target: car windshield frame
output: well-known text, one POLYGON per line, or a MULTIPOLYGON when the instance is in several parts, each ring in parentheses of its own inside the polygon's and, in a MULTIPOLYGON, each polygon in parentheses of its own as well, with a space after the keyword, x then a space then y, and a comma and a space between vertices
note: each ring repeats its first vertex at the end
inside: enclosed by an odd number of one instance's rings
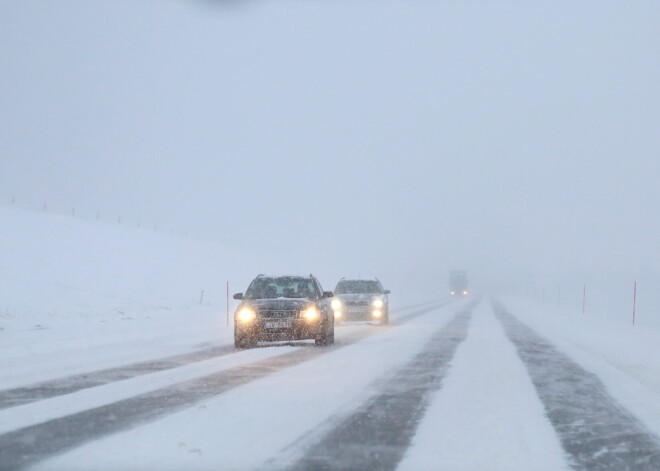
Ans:
POLYGON ((258 277, 252 281, 245 293, 244 299, 276 299, 280 298, 291 299, 317 299, 321 296, 318 290, 316 281, 312 278, 299 277, 295 276, 282 276, 280 277, 258 277))

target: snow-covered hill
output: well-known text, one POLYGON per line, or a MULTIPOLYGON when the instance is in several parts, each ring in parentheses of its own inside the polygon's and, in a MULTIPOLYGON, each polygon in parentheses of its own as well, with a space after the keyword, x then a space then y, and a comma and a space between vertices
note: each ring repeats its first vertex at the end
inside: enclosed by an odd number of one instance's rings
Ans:
POLYGON ((148 230, 55 214, 0 207, 0 348, 4 366, 0 371, 5 387, 31 380, 49 378, 133 360, 190 350, 195 342, 210 341, 229 334, 227 324, 226 282, 233 290, 240 291, 265 259, 249 251, 207 240, 172 236, 148 230), (16 367, 24 359, 23 368, 16 367))
POLYGON ((147 230, 53 214, 0 207, 0 281, 3 287, 0 302, 1 325, 4 329, 53 328, 75 319, 91 319, 108 322, 120 319, 162 315, 174 310, 179 312, 188 311, 192 315, 211 308, 219 311, 225 305, 225 282, 248 275, 256 258, 245 251, 204 240, 169 236, 147 230), (200 306, 202 290, 204 297, 200 306))

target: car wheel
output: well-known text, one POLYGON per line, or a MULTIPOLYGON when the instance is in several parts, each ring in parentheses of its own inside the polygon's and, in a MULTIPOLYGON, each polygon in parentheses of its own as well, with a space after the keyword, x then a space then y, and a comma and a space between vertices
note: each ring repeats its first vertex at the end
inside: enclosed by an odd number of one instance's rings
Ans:
POLYGON ((318 335, 315 339, 315 344, 318 348, 320 346, 324 346, 328 345, 328 335, 326 334, 320 334, 322 335, 318 335))
POLYGON ((325 346, 334 343, 334 327, 332 333, 329 334, 327 331, 327 325, 326 328, 321 330, 321 334, 320 332, 315 339, 315 345, 318 346, 325 346))
POLYGON ((235 336, 235 348, 239 349, 243 349, 252 348, 255 344, 255 342, 250 339, 251 338, 240 336, 235 336))
POLYGON ((388 325, 389 323, 389 314, 387 311, 384 316, 382 318, 380 324, 383 325, 388 325))

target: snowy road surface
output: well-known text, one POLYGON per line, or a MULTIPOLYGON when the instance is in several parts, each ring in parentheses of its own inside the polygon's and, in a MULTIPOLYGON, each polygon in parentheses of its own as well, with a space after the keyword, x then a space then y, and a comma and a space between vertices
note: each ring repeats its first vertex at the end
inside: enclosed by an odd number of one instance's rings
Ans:
POLYGON ((97 469, 196 469, 433 470, 660 470, 660 391, 652 381, 640 381, 639 373, 628 375, 589 345, 580 345, 530 317, 516 302, 463 299, 394 310, 390 327, 362 323, 336 327, 336 346, 317 348, 311 343, 264 344, 252 350, 234 351, 229 335, 194 350, 155 358, 136 358, 131 362, 54 377, 46 374, 21 384, 21 371, 0 392, 0 469, 78 470, 97 469), (637 390, 640 398, 633 407, 625 394, 637 390), (625 377, 626 387, 611 386, 625 377))

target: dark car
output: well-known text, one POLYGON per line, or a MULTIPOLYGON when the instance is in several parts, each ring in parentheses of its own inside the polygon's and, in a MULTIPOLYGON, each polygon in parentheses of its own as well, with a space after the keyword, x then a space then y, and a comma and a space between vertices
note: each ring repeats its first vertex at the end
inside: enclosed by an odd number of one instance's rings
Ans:
POLYGON ((335 296, 332 302, 332 306, 336 320, 356 321, 361 320, 367 321, 376 320, 383 324, 389 324, 389 302, 388 295, 391 291, 383 289, 381 282, 377 279, 341 279, 337 284, 334 292, 335 296))
POLYGON ((234 299, 242 300, 234 315, 234 338, 236 348, 248 348, 254 346, 259 341, 272 341, 314 339, 317 347, 334 343, 334 317, 328 298, 334 296, 332 292, 323 291, 319 281, 313 276, 270 276, 260 275, 250 283, 247 292, 234 294, 234 299))

